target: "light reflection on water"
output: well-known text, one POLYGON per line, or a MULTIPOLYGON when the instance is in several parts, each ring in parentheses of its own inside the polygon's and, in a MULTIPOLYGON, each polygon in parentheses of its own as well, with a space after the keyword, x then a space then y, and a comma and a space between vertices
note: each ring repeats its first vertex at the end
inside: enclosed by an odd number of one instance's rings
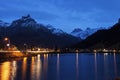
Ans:
POLYGON ((16 61, 12 61, 12 65, 11 74, 11 80, 15 80, 16 75, 17 67, 16 61))
POLYGON ((117 77, 117 67, 116 60, 116 56, 114 52, 114 65, 113 63, 114 67, 115 77, 117 77))
POLYGON ((111 54, 107 53, 101 54, 96 53, 92 54, 93 53, 85 54, 73 53, 75 54, 42 54, 36 55, 38 56, 27 58, 29 57, 24 57, 24 58, 20 60, 8 61, 0 63, 0 80, 52 80, 87 80, 85 79, 92 80, 114 80, 115 78, 120 76, 120 71, 119 67, 120 67, 119 63, 120 59, 120 54, 115 54, 117 53, 111 54))
POLYGON ((60 63, 59 58, 59 54, 57 54, 57 80, 60 80, 60 75, 59 77, 60 73, 59 71, 60 63))
POLYGON ((97 80, 97 63, 96 54, 98 53, 94 53, 94 57, 95 65, 94 63, 95 67, 95 80, 97 80))
POLYGON ((22 80, 25 80, 26 76, 27 66, 27 57, 25 57, 23 58, 22 67, 22 80))
POLYGON ((79 76, 79 65, 78 58, 79 60, 78 55, 78 53, 76 53, 76 80, 80 79, 78 78, 79 76))
POLYGON ((36 59, 36 57, 32 57, 31 62, 30 69, 31 67, 31 76, 30 74, 31 80, 39 80, 41 76, 41 64, 40 55, 38 55, 36 59))
POLYGON ((48 76, 47 78, 48 65, 48 54, 44 54, 44 58, 43 67, 43 79, 46 80, 47 80, 48 76))
POLYGON ((0 80, 10 80, 10 69, 11 63, 9 62, 6 62, 2 63, 2 66, 0 66, 0 72, 1 76, 0 74, 0 80))

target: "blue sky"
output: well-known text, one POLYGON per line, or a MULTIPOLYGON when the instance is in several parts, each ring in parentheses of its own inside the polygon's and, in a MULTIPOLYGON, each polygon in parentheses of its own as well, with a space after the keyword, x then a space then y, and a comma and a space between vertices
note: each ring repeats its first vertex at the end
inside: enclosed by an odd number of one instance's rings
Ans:
POLYGON ((29 14, 39 23, 48 24, 50 24, 57 28, 59 28, 65 31, 70 32, 75 28, 78 28, 85 29, 88 27, 92 28, 101 27, 108 27, 112 25, 117 22, 117 21, 120 16, 120 0, 1 0, 0 3, 0 20, 1 20, 5 21, 10 22, 21 17, 22 16, 29 14))

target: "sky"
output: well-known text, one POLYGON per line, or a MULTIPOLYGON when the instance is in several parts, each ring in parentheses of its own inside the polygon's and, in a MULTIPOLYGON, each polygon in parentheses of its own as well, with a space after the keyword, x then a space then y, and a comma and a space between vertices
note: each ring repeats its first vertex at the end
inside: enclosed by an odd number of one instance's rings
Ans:
POLYGON ((103 27, 109 27, 116 23, 117 21, 120 17, 120 0, 0 0, 0 20, 2 20, 9 23, 13 21, 14 20, 21 18, 21 16, 23 16, 29 14, 39 23, 45 24, 45 25, 49 24, 55 27, 63 30, 67 32, 71 32, 74 28, 78 28, 85 29, 88 27, 92 28, 103 27))

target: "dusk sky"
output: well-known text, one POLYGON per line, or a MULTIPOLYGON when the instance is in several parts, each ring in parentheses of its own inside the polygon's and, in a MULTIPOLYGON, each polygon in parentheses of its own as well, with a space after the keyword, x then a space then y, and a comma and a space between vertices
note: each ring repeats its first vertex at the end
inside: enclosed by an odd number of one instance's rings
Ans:
POLYGON ((65 31, 70 32, 75 28, 78 28, 85 29, 88 27, 92 28, 101 27, 107 27, 111 26, 115 23, 116 23, 118 19, 120 16, 120 0, 0 0, 0 20, 2 20, 6 22, 10 22, 21 17, 22 16, 29 14, 39 23, 45 24, 50 24, 54 26, 55 28, 59 28, 65 31))

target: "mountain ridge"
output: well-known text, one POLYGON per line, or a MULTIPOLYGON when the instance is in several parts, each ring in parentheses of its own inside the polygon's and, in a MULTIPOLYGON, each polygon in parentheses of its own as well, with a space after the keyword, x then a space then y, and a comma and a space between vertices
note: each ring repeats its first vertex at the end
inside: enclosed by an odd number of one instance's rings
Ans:
POLYGON ((117 23, 107 30, 103 29, 105 30, 100 30, 95 33, 84 40, 75 45, 74 47, 84 49, 101 49, 99 48, 105 49, 103 48, 112 49, 120 49, 120 45, 118 44, 120 44, 120 40, 119 36, 120 32, 120 18, 117 23))
MULTIPOLYGON (((61 31, 61 33, 59 35, 55 33, 53 33, 53 31, 47 28, 47 26, 40 24, 38 24, 33 18, 32 19, 30 15, 26 15, 28 16, 24 16, 21 18, 13 21, 10 26, 6 27, 0 27, 0 33, 1 31, 0 35, 3 35, 4 38, 6 36, 10 38, 10 42, 20 48, 24 48, 24 44, 28 44, 27 45, 29 48, 34 47, 38 46, 37 47, 53 48, 57 47, 60 48, 68 47, 80 41, 81 40, 73 36, 61 31)), ((54 30, 57 30, 55 27, 54 30)), ((59 33, 59 30, 58 31, 59 33)))
POLYGON ((83 30, 79 28, 75 28, 70 34, 76 37, 78 37, 84 40, 85 39, 89 36, 98 31, 98 30, 107 29, 103 27, 98 27, 100 28, 87 28, 84 30, 83 30))

